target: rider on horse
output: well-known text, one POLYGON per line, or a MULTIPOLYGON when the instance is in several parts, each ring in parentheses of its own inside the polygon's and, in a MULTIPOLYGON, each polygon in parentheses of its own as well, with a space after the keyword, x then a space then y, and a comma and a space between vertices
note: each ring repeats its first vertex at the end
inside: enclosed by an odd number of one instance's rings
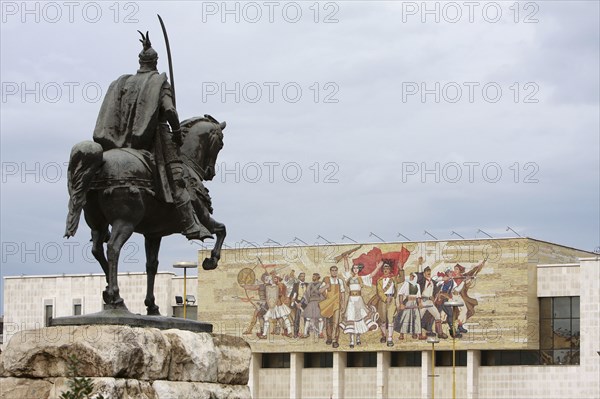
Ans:
POLYGON ((185 170, 182 162, 179 147, 183 144, 179 118, 173 100, 171 87, 167 80, 166 74, 157 72, 157 53, 151 46, 149 36, 140 32, 143 49, 139 55, 140 67, 135 75, 123 75, 111 84, 104 99, 97 121, 93 136, 94 141, 100 144, 104 151, 116 148, 125 148, 137 150, 146 155, 154 166, 154 183, 158 197, 168 203, 174 203, 183 229, 182 233, 189 239, 202 239, 208 236, 208 231, 198 222, 185 181, 185 170))

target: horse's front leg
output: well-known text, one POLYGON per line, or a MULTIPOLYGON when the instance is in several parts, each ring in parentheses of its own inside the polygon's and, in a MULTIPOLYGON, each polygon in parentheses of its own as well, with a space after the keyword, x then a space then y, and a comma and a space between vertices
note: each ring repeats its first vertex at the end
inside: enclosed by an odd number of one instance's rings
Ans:
POLYGON ((202 266, 204 270, 213 270, 218 266, 218 262, 221 256, 221 249, 225 239, 226 235, 226 226, 221 223, 216 221, 209 216, 207 222, 208 223, 202 223, 208 228, 210 232, 216 235, 216 241, 213 249, 211 252, 211 257, 204 259, 202 266))
POLYGON ((147 308, 147 315, 160 315, 159 308, 155 303, 154 288, 155 278, 159 263, 158 258, 159 248, 160 250, 161 237, 153 237, 145 236, 146 267, 147 279, 147 290, 146 297, 144 302, 147 308))
POLYGON ((117 277, 118 271, 118 263, 121 249, 125 243, 131 236, 134 230, 133 224, 120 220, 118 220, 112 223, 112 227, 111 236, 107 244, 108 266, 109 270, 107 290, 104 291, 104 299, 107 305, 111 308, 116 308, 127 309, 122 298, 120 297, 117 277))

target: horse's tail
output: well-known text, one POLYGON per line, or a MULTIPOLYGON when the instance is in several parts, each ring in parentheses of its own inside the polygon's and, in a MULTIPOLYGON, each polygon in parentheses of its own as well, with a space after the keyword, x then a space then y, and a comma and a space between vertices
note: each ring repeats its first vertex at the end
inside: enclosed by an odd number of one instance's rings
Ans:
POLYGON ((100 144, 90 141, 86 141, 78 143, 74 146, 71 152, 68 168, 68 190, 70 198, 68 206, 69 210, 66 223, 66 228, 64 236, 68 238, 75 235, 78 227, 82 209, 86 201, 86 195, 92 180, 95 175, 101 167, 103 162, 103 150, 100 144))

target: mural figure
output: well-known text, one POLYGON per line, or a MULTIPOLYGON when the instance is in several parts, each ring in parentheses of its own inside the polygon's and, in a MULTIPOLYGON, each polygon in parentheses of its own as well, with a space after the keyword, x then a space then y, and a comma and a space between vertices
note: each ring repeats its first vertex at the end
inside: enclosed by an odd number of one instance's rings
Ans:
POLYGON ((379 316, 374 306, 367 307, 362 297, 362 286, 372 286, 372 276, 379 271, 379 267, 373 270, 369 275, 363 276, 359 276, 360 271, 364 268, 362 265, 353 264, 351 274, 347 255, 344 259, 345 270, 344 275, 349 292, 348 302, 346 308, 345 321, 341 322, 340 326, 345 334, 349 334, 350 338, 350 348, 354 348, 354 345, 361 345, 360 335, 367 332, 378 328, 376 321, 379 316))
POLYGON ((398 292, 399 300, 399 310, 402 311, 400 319, 400 331, 399 340, 403 340, 406 334, 411 334, 413 339, 418 339, 421 334, 421 310, 422 306, 421 299, 421 291, 420 287, 417 283, 417 277, 415 272, 409 274, 409 279, 402 285, 398 292))
MULTIPOLYGON (((376 247, 352 260, 353 264, 361 264, 364 266, 363 270, 359 273, 361 276, 370 274, 374 269, 378 268, 379 262, 384 261, 391 266, 390 274, 397 277, 399 281, 404 281, 405 277, 404 266, 410 255, 410 251, 403 246, 402 246, 400 251, 395 251, 383 253, 380 248, 376 247)), ((381 268, 373 277, 373 285, 383 276, 383 271, 381 268)))
POLYGON ((459 308, 459 312, 457 317, 458 325, 457 331, 464 333, 469 332, 462 326, 468 319, 474 315, 475 311, 475 307, 478 303, 477 299, 472 298, 468 295, 468 291, 474 284, 476 276, 484 266, 488 258, 486 258, 476 266, 468 272, 465 272, 465 268, 459 264, 454 266, 453 278, 457 287, 455 290, 455 294, 460 294, 454 296, 454 299, 464 304, 464 306, 459 308))
POLYGON ((422 327, 422 333, 419 339, 423 340, 427 339, 427 335, 435 335, 433 331, 435 328, 435 332, 439 338, 446 339, 449 337, 442 331, 442 324, 440 312, 434 305, 435 294, 437 294, 436 286, 436 282, 432 278, 432 273, 431 269, 428 265, 421 273, 417 273, 417 282, 419 285, 421 292, 421 298, 423 311, 421 323, 422 327), (426 322, 428 313, 432 319, 432 323, 426 322), (429 334, 425 334, 426 329, 429 334), (428 328, 424 326, 432 326, 428 328))
POLYGON ((435 304, 441 312, 446 313, 446 322, 448 325, 450 335, 454 338, 462 338, 462 333, 455 333, 454 328, 455 315, 458 313, 454 311, 454 306, 446 306, 445 304, 453 298, 453 292, 456 287, 456 285, 452 277, 451 269, 447 269, 443 272, 438 272, 437 276, 438 280, 437 285, 440 289, 436 297, 435 304))
POLYGON ((387 346, 390 347, 394 346, 393 339, 394 325, 393 327, 394 318, 397 308, 398 286, 397 278, 391 274, 392 264, 382 262, 383 272, 383 277, 377 281, 377 296, 379 300, 378 313, 379 313, 380 327, 382 332, 381 343, 385 343, 387 340, 387 346))
POLYGON ((303 313, 308 304, 305 295, 308 285, 305 281, 305 272, 300 272, 298 276, 298 280, 294 282, 290 296, 290 305, 292 313, 293 323, 293 330, 294 338, 298 338, 300 336, 299 331, 300 331, 301 319, 303 319, 303 313))
POLYGON ((345 285, 342 279, 338 278, 338 270, 337 266, 330 266, 330 276, 325 277, 321 288, 325 294, 325 299, 319 303, 322 317, 326 319, 326 344, 335 348, 339 348, 340 320, 340 316, 345 310, 341 308, 345 305, 345 285))
POLYGON ((439 289, 434 302, 438 309, 446 315, 446 322, 448 325, 450 335, 455 338, 461 338, 463 333, 468 332, 463 325, 475 312, 474 308, 478 304, 477 300, 468 296, 468 289, 472 286, 477 275, 483 267, 487 259, 484 260, 468 272, 465 273, 465 268, 459 264, 455 265, 453 269, 448 268, 443 272, 437 272, 438 281, 437 286, 439 289), (464 306, 444 306, 450 300, 464 304, 464 306))
POLYGON ((322 283, 320 280, 320 273, 313 273, 312 277, 312 281, 308 286, 305 293, 304 298, 307 305, 303 313, 304 317, 304 333, 300 338, 308 338, 311 330, 314 331, 316 337, 320 338, 324 338, 323 331, 324 324, 319 305, 320 302, 325 299, 324 290, 321 289, 322 283))
MULTIPOLYGON (((261 280, 258 284, 250 285, 244 285, 244 290, 257 291, 259 298, 256 303, 247 296, 248 300, 253 305, 255 309, 253 313, 251 321, 249 325, 246 329, 243 334, 248 335, 252 334, 253 329, 259 319, 263 319, 268 309, 266 301, 266 287, 271 284, 270 275, 266 272, 261 275, 261 280)), ((261 322, 260 326, 260 330, 257 334, 259 337, 266 334, 262 329, 263 325, 261 322)), ((254 279, 254 275, 252 272, 253 277, 254 279)))
MULTIPOLYGON (((264 322, 261 335, 257 335, 261 339, 266 339, 267 335, 270 331, 269 329, 272 323, 274 328, 281 322, 284 326, 284 336, 292 337, 291 328, 291 323, 289 317, 291 312, 286 302, 290 299, 286 294, 287 290, 286 286, 278 275, 273 272, 271 278, 271 284, 266 286, 266 296, 268 309, 267 310, 263 317, 264 322)), ((271 333, 275 333, 273 330, 271 333)))

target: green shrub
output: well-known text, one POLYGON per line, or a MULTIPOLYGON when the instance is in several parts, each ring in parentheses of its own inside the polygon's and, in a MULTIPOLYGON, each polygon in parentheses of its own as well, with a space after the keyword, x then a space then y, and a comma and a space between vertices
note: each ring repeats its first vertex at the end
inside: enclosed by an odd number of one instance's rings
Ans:
MULTIPOLYGON (((80 363, 76 356, 73 355, 68 358, 68 366, 69 378, 67 383, 69 390, 61 394, 60 399, 93 399, 90 395, 91 395, 94 389, 94 385, 92 381, 89 377, 77 377, 78 373, 79 363, 80 363)), ((105 399, 100 393, 94 399, 105 399)))

